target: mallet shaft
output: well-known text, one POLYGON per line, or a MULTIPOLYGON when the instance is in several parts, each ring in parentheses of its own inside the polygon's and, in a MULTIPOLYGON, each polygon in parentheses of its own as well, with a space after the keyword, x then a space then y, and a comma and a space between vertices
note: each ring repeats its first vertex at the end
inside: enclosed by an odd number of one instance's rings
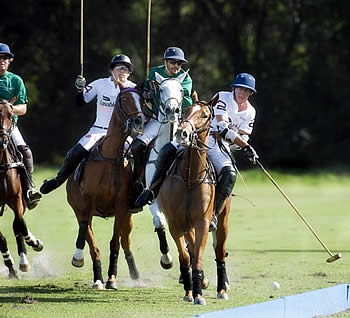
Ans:
POLYGON ((332 253, 323 242, 316 233, 311 226, 306 220, 300 213, 293 203, 291 201, 284 192, 275 181, 272 177, 266 170, 258 160, 256 160, 257 163, 270 180, 275 186, 287 201, 298 215, 310 230, 315 237, 327 252, 331 257, 335 257, 334 256, 332 253))

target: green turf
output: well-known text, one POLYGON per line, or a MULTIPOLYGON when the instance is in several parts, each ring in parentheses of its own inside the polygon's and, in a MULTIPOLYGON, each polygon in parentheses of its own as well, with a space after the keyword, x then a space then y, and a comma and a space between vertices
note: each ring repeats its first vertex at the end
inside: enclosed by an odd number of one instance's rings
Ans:
MULTIPOLYGON (((216 269, 211 236, 204 254, 204 271, 212 283, 203 294, 207 301, 208 306, 198 306, 183 302, 184 288, 178 284, 179 268, 175 246, 169 235, 170 249, 175 260, 173 269, 166 271, 159 266, 159 252, 157 236, 153 231, 151 214, 147 210, 134 216, 134 227, 131 239, 133 252, 142 280, 141 286, 136 286, 129 277, 126 263, 121 251, 118 264, 118 291, 96 291, 92 289, 92 266, 87 247, 85 251, 85 266, 79 270, 71 266, 71 257, 74 252, 78 226, 73 212, 66 201, 64 186, 44 198, 38 208, 26 213, 26 220, 33 234, 44 241, 45 248, 40 254, 28 249, 33 270, 22 275, 22 280, 8 280, 1 260, 0 273, 0 317, 24 317, 28 318, 55 317, 187 317, 204 312, 224 309, 278 298, 284 296, 349 282, 350 266, 349 256, 350 204, 350 174, 318 173, 311 174, 271 172, 273 177, 330 249, 334 252, 342 252, 343 258, 332 264, 325 263, 328 255, 283 197, 260 170, 242 172, 248 189, 243 184, 239 177, 234 193, 238 195, 232 199, 229 236, 227 244, 227 269, 231 285, 228 301, 216 300, 216 269), (271 289, 271 281, 278 281, 282 287, 276 291, 271 289)), ((111 237, 113 220, 96 218, 94 222, 94 231, 103 256, 102 263, 105 277, 107 272, 109 241, 111 237)), ((18 267, 15 242, 12 232, 12 213, 8 208, 0 221, 1 231, 6 235, 10 249, 18 267)), ((54 169, 42 168, 36 171, 35 180, 38 185, 46 178, 54 174, 54 169)), ((350 317, 344 312, 336 317, 350 317)))

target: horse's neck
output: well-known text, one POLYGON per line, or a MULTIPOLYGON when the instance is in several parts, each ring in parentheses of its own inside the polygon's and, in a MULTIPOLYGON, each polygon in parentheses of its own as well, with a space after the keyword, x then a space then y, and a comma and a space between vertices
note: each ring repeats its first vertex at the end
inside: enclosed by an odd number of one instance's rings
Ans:
POLYGON ((116 158, 121 151, 121 148, 124 147, 124 140, 125 140, 123 131, 122 126, 118 120, 112 115, 111 121, 110 121, 109 125, 105 139, 102 144, 101 150, 101 154, 105 157, 110 158, 116 158))
POLYGON ((1 165, 11 163, 13 161, 11 156, 8 150, 9 149, 5 149, 5 150, 0 151, 0 163, 1 165))
POLYGON ((155 144, 155 148, 159 151, 161 147, 172 140, 174 140, 174 136, 178 127, 178 121, 177 121, 173 123, 173 127, 170 126, 172 126, 169 121, 165 122, 164 123, 165 119, 164 117, 161 113, 158 118, 158 119, 161 123, 164 122, 161 126, 157 135, 158 135, 155 144))
MULTIPOLYGON (((201 151, 195 148, 188 148, 185 150, 184 157, 182 164, 182 174, 185 180, 189 179, 190 182, 194 182, 202 178, 206 175, 207 163, 207 152, 205 148, 200 144, 201 151)), ((207 144, 208 139, 207 135, 201 139, 204 144, 207 144)))

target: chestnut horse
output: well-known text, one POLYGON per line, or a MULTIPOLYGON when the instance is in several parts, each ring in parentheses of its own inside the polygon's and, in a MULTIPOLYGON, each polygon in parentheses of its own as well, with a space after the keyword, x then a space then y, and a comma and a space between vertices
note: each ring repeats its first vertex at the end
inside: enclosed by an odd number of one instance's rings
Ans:
POLYGON ((110 242, 110 259, 106 289, 117 289, 117 264, 120 246, 122 246, 129 269, 130 277, 134 280, 139 280, 139 273, 136 267, 133 255, 130 249, 130 235, 133 226, 131 214, 128 210, 128 199, 132 186, 132 170, 126 158, 124 147, 126 139, 130 136, 134 138, 143 131, 144 123, 144 117, 142 110, 143 100, 138 90, 133 88, 122 88, 117 98, 106 135, 97 145, 90 155, 82 171, 79 183, 75 181, 73 174, 68 180, 66 188, 68 201, 75 213, 79 224, 79 230, 76 245, 76 251, 73 256, 72 265, 81 268, 84 264, 84 256, 83 251, 86 239, 88 244, 93 265, 94 283, 94 289, 104 289, 103 282, 100 251, 95 240, 92 229, 92 216, 109 217, 115 217, 114 224, 113 236, 110 242))
MULTIPOLYGON (((179 156, 173 167, 165 178, 158 196, 158 202, 167 219, 169 230, 176 244, 179 255, 180 270, 183 280, 185 292, 184 300, 205 306, 206 302, 202 295, 202 288, 206 288, 208 284, 202 269, 202 258, 207 240, 209 228, 213 212, 215 195, 215 174, 207 159, 207 143, 212 114, 212 104, 201 101, 195 103, 187 109, 177 131, 176 138, 178 143, 185 148, 183 155, 179 156), (192 256, 192 264, 190 264, 190 257, 185 248, 185 238, 189 244, 189 249, 192 256), (191 278, 190 265, 192 265, 192 280, 191 278)), ((219 217, 219 224, 216 233, 216 245, 215 249, 217 265, 218 280, 217 289, 219 298, 225 298, 228 282, 225 269, 225 243, 227 235, 227 223, 229 209, 225 209, 219 217)))
MULTIPOLYGON (((0 216, 2 216, 4 211, 5 205, 9 206, 14 212, 13 230, 16 238, 18 253, 20 260, 19 269, 23 272, 29 271, 31 267, 27 258, 27 250, 24 241, 36 251, 38 252, 43 249, 43 243, 32 234, 28 229, 24 220, 25 204, 22 198, 21 175, 18 169, 25 169, 20 156, 17 151, 15 146, 10 137, 15 124, 14 119, 14 115, 12 105, 5 100, 0 99, 0 194, 0 216)), ((17 273, 14 267, 14 261, 7 246, 6 239, 0 231, 0 249, 6 266, 9 270, 9 278, 18 278, 17 273)))

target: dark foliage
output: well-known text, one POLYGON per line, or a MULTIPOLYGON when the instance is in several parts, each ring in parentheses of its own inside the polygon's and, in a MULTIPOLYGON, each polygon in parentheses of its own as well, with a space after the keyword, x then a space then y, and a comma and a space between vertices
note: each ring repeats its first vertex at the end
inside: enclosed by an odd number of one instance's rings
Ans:
MULTIPOLYGON (((250 72, 256 76, 258 93, 252 100, 257 109, 257 119, 251 142, 263 160, 272 166, 299 167, 323 166, 333 163, 347 163, 350 150, 347 146, 350 117, 347 103, 350 96, 348 75, 350 66, 350 1, 339 0, 335 6, 332 0, 261 0, 257 1, 233 0, 160 0, 152 2, 151 43, 151 65, 159 65, 164 50, 167 46, 176 45, 183 48, 189 61, 195 88, 201 99, 208 99, 219 90, 227 90, 238 72, 250 72)), ((80 0, 25 0, 19 5, 16 1, 8 2, 3 6, 0 41, 9 44, 16 56, 10 70, 21 75, 25 81, 30 99, 28 115, 20 119, 20 128, 33 150, 37 162, 51 162, 57 156, 61 156, 87 131, 94 119, 94 103, 80 110, 74 106, 74 79, 80 72, 80 0)), ((146 47, 147 1, 140 0, 120 1, 101 0, 84 2, 84 75, 89 81, 108 75, 108 64, 113 55, 122 52, 130 56, 137 67, 131 79, 141 83, 146 71, 146 47)))

